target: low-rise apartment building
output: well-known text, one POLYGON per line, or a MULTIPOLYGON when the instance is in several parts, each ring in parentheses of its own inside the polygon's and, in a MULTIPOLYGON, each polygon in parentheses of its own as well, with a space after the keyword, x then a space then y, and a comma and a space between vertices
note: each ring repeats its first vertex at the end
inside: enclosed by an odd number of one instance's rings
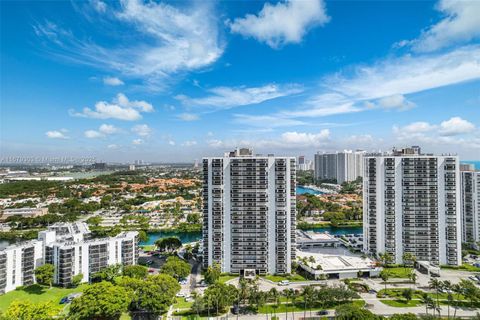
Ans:
POLYGON ((47 263, 54 265, 54 283, 65 287, 71 284, 73 277, 79 274, 83 275, 82 282, 90 281, 93 274, 101 270, 107 266, 116 264, 129 265, 137 264, 139 254, 138 241, 138 232, 134 231, 123 232, 114 237, 92 239, 88 227, 85 223, 61 223, 50 226, 48 230, 39 232, 38 239, 9 246, 0 251, 0 295, 18 287, 30 285, 35 283, 34 271, 38 267, 47 263))
POLYGON ((48 208, 15 208, 11 209, 4 209, 0 217, 0 221, 4 221, 8 218, 14 216, 20 216, 25 218, 29 217, 30 218, 45 215, 48 213, 48 208))
POLYGON ((20 286, 30 285, 35 283, 34 269, 44 264, 43 263, 43 243, 38 240, 34 240, 23 243, 12 245, 0 251, 0 294, 1 294, 11 291, 20 286))

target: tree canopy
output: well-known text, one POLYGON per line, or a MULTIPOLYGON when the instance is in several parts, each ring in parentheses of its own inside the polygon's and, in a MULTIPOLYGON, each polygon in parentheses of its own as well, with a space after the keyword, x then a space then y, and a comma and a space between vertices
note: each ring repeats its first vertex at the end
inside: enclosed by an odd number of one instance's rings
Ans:
POLYGON ((167 258, 166 262, 162 267, 160 271, 161 273, 170 275, 178 280, 188 277, 191 271, 191 265, 177 257, 173 256, 172 256, 168 258, 167 258))
POLYGON ((123 276, 139 279, 143 279, 147 277, 148 273, 148 268, 144 266, 138 265, 127 265, 129 266, 124 266, 122 272, 123 276))
POLYGON ((174 237, 168 237, 160 239, 155 242, 156 247, 162 252, 171 252, 176 250, 182 246, 182 244, 181 240, 177 237, 173 236, 174 237))
POLYGON ((44 264, 44 265, 37 267, 34 272, 36 280, 39 284, 51 286, 53 283, 54 273, 55 267, 51 264, 44 264))
POLYGON ((17 301, 12 302, 9 306, 5 312, 0 318, 2 320, 51 320, 57 313, 57 311, 51 303, 33 303, 29 301, 17 301))
POLYGON ((115 320, 119 319, 122 313, 127 311, 132 299, 128 291, 124 287, 116 286, 109 282, 102 282, 93 284, 86 288, 81 296, 73 300, 69 311, 70 319, 75 320, 115 320))

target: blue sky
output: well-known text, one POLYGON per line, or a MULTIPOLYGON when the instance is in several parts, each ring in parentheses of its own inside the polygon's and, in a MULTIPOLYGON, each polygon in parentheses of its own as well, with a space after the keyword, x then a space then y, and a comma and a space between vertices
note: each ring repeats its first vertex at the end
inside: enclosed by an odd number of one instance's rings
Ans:
POLYGON ((220 154, 237 146, 253 146, 258 152, 313 156, 314 152, 349 149, 386 150, 394 146, 417 144, 429 152, 457 153, 466 161, 480 158, 480 1, 330 1, 310 0, 271 2, 249 1, 171 1, 123 0, 119 2, 93 0, 80 2, 54 1, 1 1, 1 8, 1 100, 0 139, 2 156, 61 156, 90 157, 110 161, 130 161, 136 159, 152 161, 192 161, 201 157, 220 154))

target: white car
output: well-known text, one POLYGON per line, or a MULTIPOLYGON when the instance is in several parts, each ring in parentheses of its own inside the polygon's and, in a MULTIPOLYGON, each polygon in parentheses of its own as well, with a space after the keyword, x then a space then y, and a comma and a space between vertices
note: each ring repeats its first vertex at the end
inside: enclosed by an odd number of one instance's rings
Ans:
POLYGON ((188 295, 184 294, 186 293, 180 292, 176 294, 176 297, 185 297, 188 295))
POLYGON ((291 283, 290 282, 289 280, 283 280, 279 282, 278 285, 281 286, 287 286, 291 283))

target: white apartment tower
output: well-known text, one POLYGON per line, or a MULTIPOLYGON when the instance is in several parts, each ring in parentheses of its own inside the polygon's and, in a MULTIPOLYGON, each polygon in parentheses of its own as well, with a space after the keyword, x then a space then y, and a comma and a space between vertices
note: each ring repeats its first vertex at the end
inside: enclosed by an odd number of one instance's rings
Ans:
POLYGON ((459 168, 459 161, 457 156, 437 156, 429 154, 421 154, 420 149, 416 147, 404 149, 387 154, 365 155, 363 189, 363 205, 364 251, 369 254, 376 255, 383 253, 389 253, 393 259, 394 263, 402 263, 404 253, 412 253, 418 261, 428 261, 435 265, 461 265, 460 173, 459 168))
POLYGON ((337 153, 317 153, 314 157, 314 178, 317 180, 337 180, 337 153))
POLYGON ((467 242, 471 243, 480 241, 480 230, 479 226, 480 220, 480 171, 474 171, 474 168, 464 168, 468 170, 460 171, 461 179, 461 206, 462 228, 462 242, 467 242))
POLYGON ((221 157, 203 158, 203 230, 204 268, 218 262, 222 271, 241 275, 246 271, 254 271, 258 274, 286 274, 291 272, 291 263, 295 258, 296 193, 295 188, 296 162, 294 157, 282 157, 254 155, 251 149, 238 149, 221 157))
POLYGON ((336 180, 338 184, 355 180, 363 175, 363 158, 366 152, 361 150, 353 151, 346 150, 342 152, 330 153, 317 153, 314 157, 315 166, 314 171, 314 178, 317 180, 336 180))

